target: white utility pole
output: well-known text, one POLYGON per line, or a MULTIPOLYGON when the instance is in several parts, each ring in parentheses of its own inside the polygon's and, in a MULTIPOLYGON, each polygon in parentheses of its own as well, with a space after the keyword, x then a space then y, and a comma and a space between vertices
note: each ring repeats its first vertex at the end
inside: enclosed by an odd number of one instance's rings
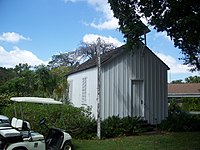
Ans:
POLYGON ((100 90, 101 86, 101 68, 100 53, 100 38, 98 38, 97 41, 97 69, 98 67, 97 72, 97 135, 98 139, 101 139, 101 97, 100 99, 101 92, 101 88, 100 90))

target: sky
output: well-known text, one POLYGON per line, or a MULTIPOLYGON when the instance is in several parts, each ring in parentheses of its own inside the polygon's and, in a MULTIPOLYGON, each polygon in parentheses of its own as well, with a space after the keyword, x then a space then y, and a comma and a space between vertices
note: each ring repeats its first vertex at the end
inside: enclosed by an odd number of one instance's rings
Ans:
MULTIPOLYGON (((120 46, 124 44, 123 34, 118 29, 118 20, 113 17, 113 13, 107 0, 0 0, 0 67, 4 67, 9 68, 14 67, 20 63, 27 63, 33 66, 43 64, 48 64, 52 57, 54 55, 74 50, 80 46, 81 42, 95 42, 99 36, 101 38, 105 41, 112 43, 116 46, 120 46)), ((157 32, 151 27, 149 27, 151 32, 147 34, 147 46, 164 62, 170 67, 168 74, 168 82, 181 79, 183 80, 187 77, 196 75, 200 75, 199 72, 191 73, 188 66, 182 65, 183 61, 179 60, 182 56, 180 49, 174 48, 172 40, 163 32, 157 32)))

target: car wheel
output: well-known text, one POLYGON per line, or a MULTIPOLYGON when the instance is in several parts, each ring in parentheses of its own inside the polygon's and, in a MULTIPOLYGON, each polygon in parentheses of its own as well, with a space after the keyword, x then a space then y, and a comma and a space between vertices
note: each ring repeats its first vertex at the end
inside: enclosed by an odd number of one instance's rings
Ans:
POLYGON ((71 142, 69 141, 65 142, 65 143, 62 150, 73 150, 73 147, 71 142))

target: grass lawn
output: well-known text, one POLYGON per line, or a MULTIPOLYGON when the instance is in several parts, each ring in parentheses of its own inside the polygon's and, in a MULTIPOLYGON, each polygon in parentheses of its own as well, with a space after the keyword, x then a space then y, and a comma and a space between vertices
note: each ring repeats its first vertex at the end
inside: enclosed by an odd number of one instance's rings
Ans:
POLYGON ((143 135, 137 136, 123 137, 111 139, 101 140, 73 140, 74 149, 77 150, 200 150, 200 132, 185 132, 183 133, 167 133, 152 135, 143 135))

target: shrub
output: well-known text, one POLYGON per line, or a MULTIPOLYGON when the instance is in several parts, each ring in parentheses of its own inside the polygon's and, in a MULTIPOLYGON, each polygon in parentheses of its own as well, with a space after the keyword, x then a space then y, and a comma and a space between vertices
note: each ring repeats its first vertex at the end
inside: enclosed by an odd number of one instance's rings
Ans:
POLYGON ((183 101, 182 108, 183 110, 190 111, 200 111, 200 98, 182 98, 182 103, 183 101))
POLYGON ((9 101, 10 97, 8 94, 0 94, 0 105, 4 106, 10 104, 10 99, 9 101))
POLYGON ((172 113, 174 114, 169 114, 168 118, 167 119, 162 121, 160 125, 160 127, 162 130, 173 131, 183 131, 187 130, 187 126, 186 126, 188 123, 189 116, 187 114, 183 113, 172 113))
POLYGON ((82 138, 86 139, 91 138, 94 136, 95 130, 94 123, 94 119, 95 118, 91 117, 91 113, 89 109, 79 108, 74 107, 70 105, 44 105, 38 104, 24 103, 18 104, 18 103, 14 105, 14 104, 9 105, 2 110, 3 114, 11 118, 14 116, 21 119, 29 121, 31 125, 31 129, 39 132, 45 135, 47 134, 47 129, 43 126, 39 126, 39 122, 42 118, 46 118, 46 122, 49 127, 54 126, 64 129, 71 134, 73 138, 82 138), (23 118, 21 118, 20 110, 20 106, 22 106, 23 110, 23 118), (15 114, 14 108, 16 108, 17 112, 17 114, 15 114))
POLYGON ((118 116, 111 116, 113 117, 109 117, 103 121, 102 121, 101 125, 102 137, 109 138, 116 137, 122 134, 123 132, 122 123, 121 118, 118 116))
POLYGON ((139 117, 132 117, 128 116, 123 118, 121 118, 118 116, 111 116, 113 117, 109 117, 102 122, 102 137, 105 138, 111 138, 126 135, 135 135, 142 131, 142 127, 141 129, 140 125, 143 120, 139 117))
POLYGON ((200 131, 200 115, 193 115, 191 116, 190 125, 191 123, 190 127, 190 131, 200 131))
MULTIPOLYGON (((80 108, 74 107, 70 105, 48 105, 25 103, 16 103, 15 105, 13 104, 8 105, 2 109, 3 114, 11 118, 15 116, 22 119, 30 122, 31 129, 43 134, 47 136, 48 130, 45 126, 39 126, 39 122, 42 118, 46 118, 46 123, 49 127, 54 126, 66 130, 73 138, 78 139, 92 139, 96 138, 97 130, 97 124, 96 120, 92 117, 90 108, 84 109, 86 108, 80 108), (20 108, 21 106, 24 114, 21 118, 20 108), (15 115, 15 109, 18 110, 15 115)), ((142 131, 142 127, 139 125, 142 123, 142 119, 138 117, 127 117, 121 118, 118 116, 113 116, 103 120, 101 124, 102 138, 109 138, 121 136, 126 135, 134 135, 139 133, 142 131)))
POLYGON ((182 111, 178 111, 180 112, 174 112, 169 114, 169 115, 166 119, 161 122, 160 127, 161 130, 170 131, 180 132, 183 131, 200 131, 200 116, 198 115, 195 116, 195 115, 188 114, 182 111))
POLYGON ((132 135, 136 135, 141 132, 142 132, 142 127, 140 126, 143 121, 140 117, 132 117, 129 116, 122 118, 122 122, 123 134, 125 135, 129 135, 127 136, 132 135))

